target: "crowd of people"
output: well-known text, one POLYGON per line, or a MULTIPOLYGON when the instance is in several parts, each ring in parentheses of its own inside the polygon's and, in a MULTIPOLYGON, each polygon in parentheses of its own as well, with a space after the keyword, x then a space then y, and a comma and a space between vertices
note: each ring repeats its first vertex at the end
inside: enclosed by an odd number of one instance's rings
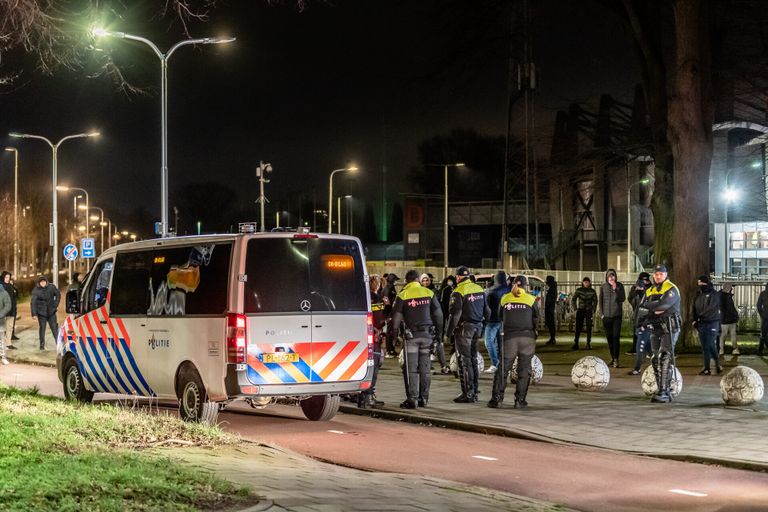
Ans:
MULTIPOLYGON (((383 344, 385 358, 395 357, 398 340, 403 339, 403 373, 406 397, 401 407, 411 409, 428 405, 431 373, 448 374, 447 352, 456 353, 460 392, 453 402, 469 403, 478 401, 478 343, 484 343, 489 362, 484 372, 494 375, 489 407, 496 408, 502 404, 511 368, 516 358, 518 374, 514 408, 527 407, 527 391, 532 359, 535 351, 542 296, 548 346, 557 343, 556 306, 563 300, 554 276, 546 276, 546 290, 530 292, 526 276, 508 276, 504 271, 497 271, 490 286, 483 290, 466 266, 460 266, 436 288, 433 275, 410 270, 405 274, 405 285, 399 293, 396 286, 400 278, 394 274, 370 278, 376 336, 375 369, 379 367, 383 344), (431 361, 438 361, 440 369, 432 371, 431 361)), ((652 273, 640 272, 635 283, 625 288, 614 269, 607 269, 603 283, 596 289, 586 276, 570 298, 569 306, 575 313, 575 330, 572 349, 579 350, 583 335, 587 351, 592 348, 592 335, 595 318, 599 315, 611 358, 609 366, 620 368, 622 322, 628 316, 632 333, 632 343, 627 355, 634 356, 629 375, 639 375, 644 360, 649 357, 659 389, 652 401, 665 403, 671 401, 670 387, 675 365, 675 345, 682 328, 679 288, 669 281, 667 267, 659 264, 652 273)), ((733 284, 725 283, 719 291, 714 288, 708 275, 701 275, 698 280, 699 289, 690 317, 703 349, 702 376, 723 372, 720 360, 730 339, 733 355, 740 354, 736 334, 739 313, 734 301, 733 284)), ((768 288, 767 284, 756 305, 762 326, 758 352, 761 356, 768 345, 768 288)), ((375 382, 359 405, 375 407, 382 404, 375 397, 375 382)))

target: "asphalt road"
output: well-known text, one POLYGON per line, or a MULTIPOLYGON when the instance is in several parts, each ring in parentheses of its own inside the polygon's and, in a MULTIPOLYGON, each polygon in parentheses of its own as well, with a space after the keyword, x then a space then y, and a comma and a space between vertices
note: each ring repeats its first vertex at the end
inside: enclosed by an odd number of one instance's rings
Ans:
MULTIPOLYGON (((304 419, 298 407, 271 406, 263 410, 254 410, 242 402, 230 406, 219 417, 222 427, 251 440, 278 445, 327 462, 366 470, 427 475, 504 491, 561 504, 577 509, 595 511, 644 511, 656 509, 683 511, 768 511, 768 474, 630 455, 611 451, 533 442, 341 414, 329 422, 311 422, 304 419)), ((0 378, 3 382, 21 387, 37 385, 43 393, 61 396, 61 388, 54 369, 20 365, 2 367, 0 378)), ((725 426, 713 435, 732 435, 725 426)), ((649 425, 648 435, 663 435, 649 425)))

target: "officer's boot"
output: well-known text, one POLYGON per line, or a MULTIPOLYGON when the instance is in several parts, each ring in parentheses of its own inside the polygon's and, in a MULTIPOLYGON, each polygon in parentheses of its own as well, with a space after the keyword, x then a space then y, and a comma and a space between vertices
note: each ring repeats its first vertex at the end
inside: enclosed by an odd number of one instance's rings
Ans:
POLYGON ((461 389, 461 394, 452 400, 456 403, 469 403, 475 400, 469 394, 470 378, 465 358, 459 353, 457 358, 458 360, 458 371, 461 389))
POLYGON ((652 397, 651 401, 658 403, 669 403, 671 400, 670 388, 671 380, 671 375, 670 358, 669 354, 665 353, 659 356, 657 380, 659 387, 657 394, 652 397))

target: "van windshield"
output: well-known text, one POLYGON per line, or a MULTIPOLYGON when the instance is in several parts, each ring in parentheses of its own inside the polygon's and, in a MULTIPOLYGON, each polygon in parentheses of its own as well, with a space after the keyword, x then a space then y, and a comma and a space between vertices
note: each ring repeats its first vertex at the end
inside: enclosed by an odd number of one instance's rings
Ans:
POLYGON ((358 244, 352 240, 322 239, 263 238, 249 240, 246 259, 245 308, 247 313, 280 313, 334 311, 367 311, 364 271, 358 244))

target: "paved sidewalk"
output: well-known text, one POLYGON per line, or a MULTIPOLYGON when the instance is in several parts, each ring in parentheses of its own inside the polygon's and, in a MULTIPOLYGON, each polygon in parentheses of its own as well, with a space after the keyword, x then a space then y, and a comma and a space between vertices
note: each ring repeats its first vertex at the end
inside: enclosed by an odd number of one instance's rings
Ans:
MULTIPOLYGON (((43 351, 39 350, 39 326, 37 318, 31 318, 30 303, 28 302, 17 303, 17 311, 16 334, 20 339, 12 343, 18 350, 7 350, 7 356, 9 360, 13 361, 44 365, 55 365, 56 351, 56 343, 55 339, 52 335, 49 328, 46 328, 45 343, 46 350, 43 351)), ((61 311, 58 316, 60 322, 66 317, 61 311)))
MULTIPOLYGON (((683 355, 676 358, 684 380, 683 393, 671 404, 652 404, 642 393, 639 376, 628 376, 628 366, 611 370, 611 381, 605 392, 579 392, 570 381, 571 367, 577 359, 586 355, 595 355, 609 361, 606 343, 598 339, 593 344, 594 350, 570 351, 570 343, 560 341, 556 347, 549 347, 540 342, 536 350, 544 365, 544 377, 541 383, 530 388, 528 396, 529 408, 522 410, 513 409, 514 384, 507 387, 507 400, 502 409, 487 408, 492 386, 492 375, 481 375, 480 402, 472 404, 455 404, 451 400, 460 393, 459 382, 453 376, 433 375, 429 406, 412 411, 400 409, 399 404, 404 398, 403 378, 395 359, 386 359, 377 388, 377 396, 387 404, 380 410, 361 410, 346 402, 342 407, 343 412, 374 415, 544 441, 569 443, 676 459, 719 463, 746 468, 768 470, 768 434, 764 431, 768 420, 768 398, 751 406, 737 407, 726 406, 721 399, 719 387, 720 376, 697 376, 701 366, 701 355, 683 355)), ((765 380, 768 375, 768 359, 755 356, 725 356, 724 366, 726 371, 737 364, 749 366, 758 371, 765 380)), ((631 358, 622 353, 622 364, 629 364, 631 358)))
POLYGON ((421 512, 434 510, 462 512, 467 510, 487 512, 499 511, 544 512, 567 511, 562 505, 556 505, 485 488, 434 478, 394 473, 368 472, 320 462, 289 451, 269 446, 246 443, 237 448, 173 450, 155 450, 159 453, 215 472, 218 476, 237 483, 251 485, 260 497, 260 502, 250 510, 309 512, 364 511, 392 511, 421 512))

